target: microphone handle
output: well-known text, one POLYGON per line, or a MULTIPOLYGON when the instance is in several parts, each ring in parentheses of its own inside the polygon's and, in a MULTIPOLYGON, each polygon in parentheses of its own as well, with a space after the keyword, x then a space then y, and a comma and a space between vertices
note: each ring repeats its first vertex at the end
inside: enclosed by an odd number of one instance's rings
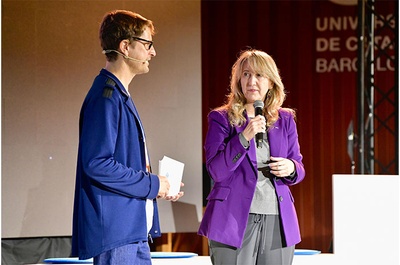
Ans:
MULTIPOLYGON (((263 137, 263 133, 261 132, 256 134, 256 144, 257 148, 262 148, 263 137)), ((255 110, 255 116, 262 115, 263 115, 263 111, 262 107, 256 107, 255 110)))
POLYGON ((256 136, 256 142, 257 148, 262 148, 263 137, 263 133, 257 133, 256 136))

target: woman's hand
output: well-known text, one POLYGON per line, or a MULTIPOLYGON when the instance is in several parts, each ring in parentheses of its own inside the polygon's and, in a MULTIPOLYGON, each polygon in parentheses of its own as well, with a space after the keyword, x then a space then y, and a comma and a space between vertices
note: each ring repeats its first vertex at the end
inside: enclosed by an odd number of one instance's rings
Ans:
POLYGON ((286 177, 292 174, 295 170, 295 166, 293 161, 292 160, 280 157, 274 157, 270 157, 271 162, 269 164, 270 169, 271 169, 270 173, 271 173, 278 177, 286 177))
POLYGON ((266 130, 266 121, 264 116, 260 115, 259 115, 254 118, 250 119, 249 123, 248 124, 242 133, 242 134, 248 142, 249 141, 254 138, 257 133, 264 133, 266 130))

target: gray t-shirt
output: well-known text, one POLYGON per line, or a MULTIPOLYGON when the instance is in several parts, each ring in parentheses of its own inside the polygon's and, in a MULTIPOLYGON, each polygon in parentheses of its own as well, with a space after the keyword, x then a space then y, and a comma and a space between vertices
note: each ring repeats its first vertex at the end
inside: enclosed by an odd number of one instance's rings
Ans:
MULTIPOLYGON (((269 161, 270 157, 270 152, 269 145, 266 132, 264 135, 264 139, 262 144, 262 148, 257 148, 256 154, 257 156, 258 178, 256 188, 250 209, 250 213, 266 214, 270 214, 274 215, 279 213, 278 210, 278 204, 276 196, 275 189, 269 177, 271 174, 269 173, 270 169, 267 162, 269 161)), ((248 147, 248 143, 242 135, 240 135, 241 142, 244 147, 248 147)))

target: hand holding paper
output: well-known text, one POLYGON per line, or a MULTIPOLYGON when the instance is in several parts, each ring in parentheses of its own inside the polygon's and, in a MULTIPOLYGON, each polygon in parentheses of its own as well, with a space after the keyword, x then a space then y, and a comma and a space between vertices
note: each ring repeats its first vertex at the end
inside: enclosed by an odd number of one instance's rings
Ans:
POLYGON ((173 159, 166 156, 164 156, 162 160, 159 161, 159 175, 165 176, 167 177, 170 184, 169 192, 168 192, 167 196, 177 196, 180 190, 183 173, 184 165, 184 163, 178 161, 173 159))
POLYGON ((166 195, 167 197, 169 191, 170 185, 168 178, 165 176, 158 175, 159 181, 159 188, 157 196, 158 199, 166 198, 166 195))

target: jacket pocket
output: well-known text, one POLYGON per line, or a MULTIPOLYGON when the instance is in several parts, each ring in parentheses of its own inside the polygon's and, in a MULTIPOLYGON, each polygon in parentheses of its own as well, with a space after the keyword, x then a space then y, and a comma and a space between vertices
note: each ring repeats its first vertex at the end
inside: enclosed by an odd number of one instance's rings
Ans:
POLYGON ((207 198, 207 200, 218 200, 223 201, 227 199, 230 193, 230 188, 226 187, 219 187, 215 188, 215 186, 211 191, 207 198))

